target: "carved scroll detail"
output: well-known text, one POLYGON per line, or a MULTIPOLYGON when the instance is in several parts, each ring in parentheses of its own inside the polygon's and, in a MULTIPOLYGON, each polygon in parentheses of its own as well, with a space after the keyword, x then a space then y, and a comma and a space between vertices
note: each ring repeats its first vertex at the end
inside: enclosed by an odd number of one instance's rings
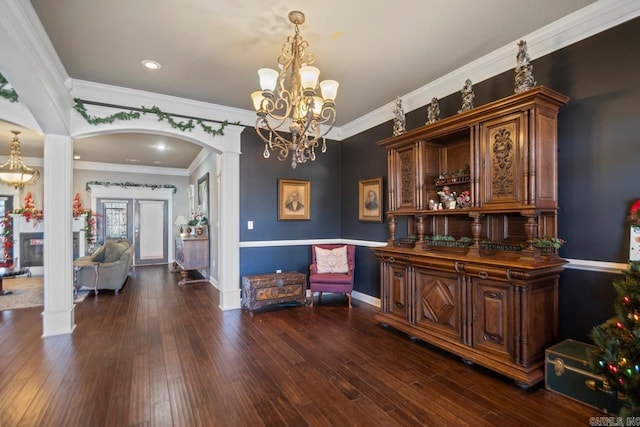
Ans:
POLYGON ((406 151, 400 154, 401 172, 401 187, 402 191, 401 198, 401 205, 412 205, 414 200, 414 191, 415 179, 413 155, 413 151, 406 151))
POLYGON ((494 195, 499 196, 508 196, 514 194, 514 150, 514 143, 512 139, 511 131, 505 128, 500 128, 493 136, 492 150, 493 154, 492 160, 493 176, 492 186, 494 195))

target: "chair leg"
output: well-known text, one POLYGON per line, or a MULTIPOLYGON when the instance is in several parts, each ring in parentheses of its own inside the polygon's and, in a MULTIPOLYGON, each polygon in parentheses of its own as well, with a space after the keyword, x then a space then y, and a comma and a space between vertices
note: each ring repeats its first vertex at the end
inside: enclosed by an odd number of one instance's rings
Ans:
POLYGON ((346 295, 348 300, 348 304, 349 308, 352 308, 352 297, 350 293, 347 293, 346 295))
POLYGON ((312 308, 314 304, 314 293, 312 292, 310 292, 310 302, 309 304, 312 308))

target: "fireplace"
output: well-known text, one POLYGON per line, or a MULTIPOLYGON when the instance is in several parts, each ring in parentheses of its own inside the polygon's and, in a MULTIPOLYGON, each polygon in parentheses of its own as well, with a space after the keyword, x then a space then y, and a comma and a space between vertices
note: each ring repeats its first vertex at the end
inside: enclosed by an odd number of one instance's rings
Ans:
POLYGON ((38 232, 34 233, 20 233, 20 267, 39 267, 43 266, 44 239, 42 232, 38 232))

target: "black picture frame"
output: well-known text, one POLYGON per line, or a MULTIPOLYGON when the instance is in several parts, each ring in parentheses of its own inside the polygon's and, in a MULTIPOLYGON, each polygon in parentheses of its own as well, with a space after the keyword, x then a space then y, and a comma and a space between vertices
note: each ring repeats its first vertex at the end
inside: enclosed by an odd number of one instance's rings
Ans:
POLYGON ((200 177, 197 182, 197 186, 198 210, 201 216, 208 218, 210 216, 209 209, 209 172, 200 177))

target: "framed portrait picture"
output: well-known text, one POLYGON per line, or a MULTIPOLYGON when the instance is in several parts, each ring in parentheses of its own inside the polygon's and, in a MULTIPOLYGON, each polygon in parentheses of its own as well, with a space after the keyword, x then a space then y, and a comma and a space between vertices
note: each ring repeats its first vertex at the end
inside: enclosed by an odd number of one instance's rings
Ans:
POLYGON ((382 196, 382 177, 369 179, 359 181, 359 210, 359 221, 372 222, 382 222, 383 201, 382 196))
POLYGON ((198 179, 197 185, 198 209, 201 215, 208 218, 209 216, 209 173, 205 173, 202 177, 198 179))
POLYGON ((311 201, 310 192, 310 181, 278 179, 278 220, 310 220, 310 205, 311 201))

